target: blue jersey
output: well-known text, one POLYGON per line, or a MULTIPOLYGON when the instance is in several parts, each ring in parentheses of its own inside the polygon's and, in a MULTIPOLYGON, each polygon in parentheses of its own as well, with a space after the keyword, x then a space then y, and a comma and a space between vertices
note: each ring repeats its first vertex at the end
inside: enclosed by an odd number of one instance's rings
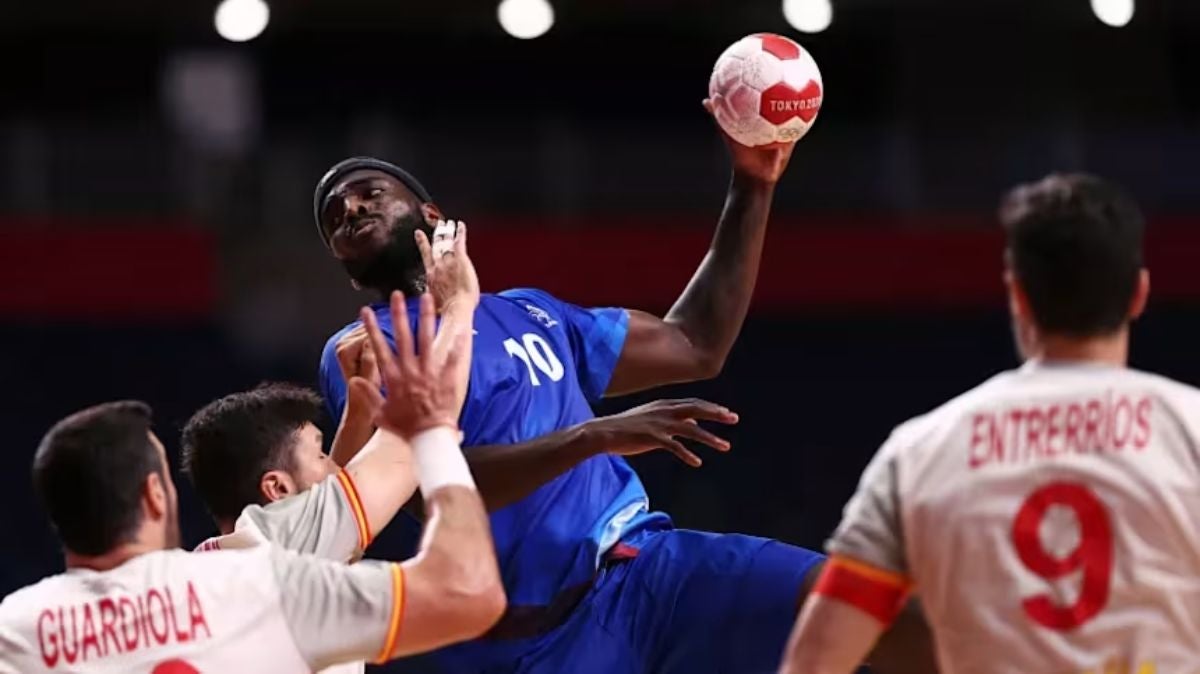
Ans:
MULTIPOLYGON (((460 423, 465 435, 464 447, 521 443, 594 417, 588 402, 599 400, 606 389, 628 333, 628 312, 619 308, 584 309, 561 301, 538 289, 516 289, 497 294, 484 294, 475 315, 475 336, 469 388, 460 423)), ((602 455, 586 460, 521 501, 491 514, 491 525, 511 613, 524 607, 543 608, 593 580, 603 553, 618 541, 642 530, 670 525, 666 515, 648 512, 648 498, 638 476, 620 456, 602 455)), ((357 320, 330 338, 324 349, 320 369, 321 387, 333 419, 340 419, 347 389, 333 350, 338 338, 360 324, 357 320)), ((444 662, 478 666, 510 649, 498 644, 475 643, 453 648, 444 662)), ((386 303, 373 305, 383 333, 392 340, 392 325, 386 303)), ((416 299, 409 301, 410 326, 415 330, 416 299)))

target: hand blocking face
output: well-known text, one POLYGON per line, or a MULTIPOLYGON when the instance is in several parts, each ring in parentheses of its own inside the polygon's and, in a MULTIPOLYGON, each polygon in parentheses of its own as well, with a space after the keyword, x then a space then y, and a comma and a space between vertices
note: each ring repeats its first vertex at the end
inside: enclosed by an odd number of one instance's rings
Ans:
POLYGON ((470 333, 457 332, 435 336, 436 318, 433 299, 429 294, 421 295, 420 302, 416 345, 410 330, 405 298, 398 290, 391 297, 391 315, 396 347, 394 351, 388 344, 372 311, 364 307, 361 314, 387 395, 377 415, 376 424, 409 439, 420 432, 441 426, 456 428, 462 390, 465 386, 463 372, 470 369, 459 367, 462 360, 470 358, 470 333))
POLYGON ((477 275, 467 252, 467 225, 460 221, 449 221, 439 220, 434 230, 432 244, 422 231, 416 232, 415 239, 424 264, 429 291, 433 296, 437 310, 443 312, 452 304, 461 305, 463 309, 472 309, 478 304, 480 290, 477 275))

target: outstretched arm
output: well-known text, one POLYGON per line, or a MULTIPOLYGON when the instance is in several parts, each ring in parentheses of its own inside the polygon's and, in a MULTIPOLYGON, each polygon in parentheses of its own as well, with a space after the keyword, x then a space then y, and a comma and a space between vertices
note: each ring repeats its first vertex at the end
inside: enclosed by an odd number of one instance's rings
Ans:
POLYGON ((621 395, 667 384, 711 378, 721 370, 745 319, 758 273, 769 213, 776 185, 790 159, 795 144, 750 148, 737 143, 722 133, 729 148, 733 164, 733 172, 724 208, 708 251, 691 280, 666 316, 661 318, 641 311, 630 311, 628 336, 605 395, 621 395))
POLYGON ((689 466, 698 467, 703 461, 675 438, 686 438, 706 445, 718 451, 729 451, 729 443, 699 426, 696 422, 702 420, 728 424, 737 423, 738 416, 724 407, 700 399, 656 401, 616 415, 594 418, 573 427, 518 444, 473 447, 467 453, 468 462, 488 510, 493 511, 520 500, 584 460, 605 453, 629 456, 661 448, 670 451, 689 466))

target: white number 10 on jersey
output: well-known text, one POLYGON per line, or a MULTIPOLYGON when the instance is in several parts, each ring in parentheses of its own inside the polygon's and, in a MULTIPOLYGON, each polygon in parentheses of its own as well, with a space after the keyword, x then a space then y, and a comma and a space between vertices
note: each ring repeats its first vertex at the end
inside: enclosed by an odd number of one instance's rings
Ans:
POLYGON ((554 354, 549 344, 539 335, 532 333, 527 333, 522 336, 523 344, 512 338, 506 339, 503 343, 508 354, 521 360, 526 365, 532 386, 541 386, 541 381, 535 369, 554 382, 561 380, 565 372, 562 364, 558 357, 554 354))

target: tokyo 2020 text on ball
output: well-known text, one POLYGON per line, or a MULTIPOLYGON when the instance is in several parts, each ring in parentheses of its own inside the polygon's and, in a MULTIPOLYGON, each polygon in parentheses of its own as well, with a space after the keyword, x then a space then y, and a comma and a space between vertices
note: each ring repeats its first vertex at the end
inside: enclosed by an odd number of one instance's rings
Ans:
POLYGON ((811 54, 794 41, 780 35, 761 33, 742 38, 724 51, 716 62, 709 84, 709 96, 713 103, 713 112, 720 126, 736 141, 748 146, 759 146, 773 143, 797 141, 809 131, 819 112, 823 98, 823 83, 819 69, 811 54))

